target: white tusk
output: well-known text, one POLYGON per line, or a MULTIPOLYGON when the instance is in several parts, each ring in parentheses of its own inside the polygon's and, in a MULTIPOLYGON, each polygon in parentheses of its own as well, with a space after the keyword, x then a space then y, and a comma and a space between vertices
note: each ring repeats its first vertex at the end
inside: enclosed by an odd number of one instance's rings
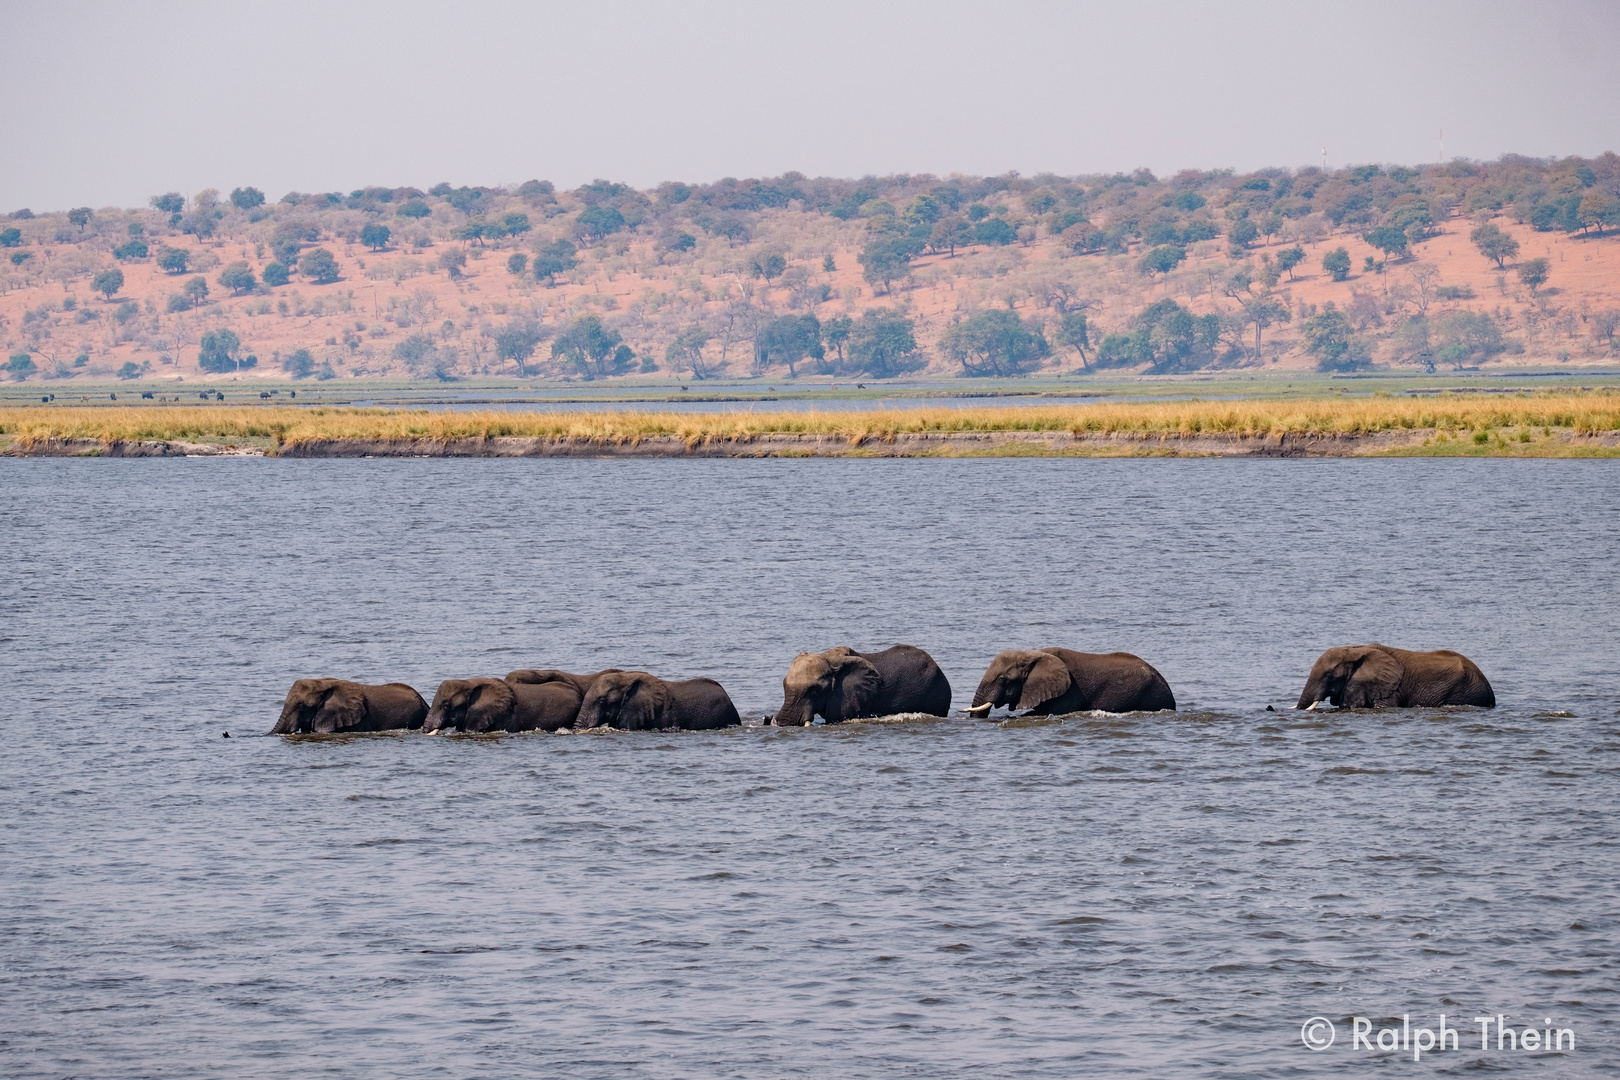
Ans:
POLYGON ((1306 711, 1312 711, 1316 709, 1319 703, 1320 702, 1314 702, 1308 706, 1306 711))
POLYGON ((985 703, 980 705, 967 707, 964 711, 969 714, 986 714, 994 708, 993 704, 989 703, 985 703))

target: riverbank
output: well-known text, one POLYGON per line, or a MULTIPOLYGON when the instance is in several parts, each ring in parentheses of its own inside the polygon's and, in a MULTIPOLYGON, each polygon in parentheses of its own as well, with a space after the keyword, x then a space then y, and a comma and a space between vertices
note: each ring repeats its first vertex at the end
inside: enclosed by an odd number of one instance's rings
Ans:
POLYGON ((1467 456, 1620 457, 1620 393, 1596 392, 1481 398, 1461 396, 1115 403, 1080 406, 967 409, 918 408, 865 412, 706 414, 616 411, 588 413, 467 412, 282 406, 27 407, 0 409, 0 453, 14 456, 550 457, 1283 456, 1467 456))

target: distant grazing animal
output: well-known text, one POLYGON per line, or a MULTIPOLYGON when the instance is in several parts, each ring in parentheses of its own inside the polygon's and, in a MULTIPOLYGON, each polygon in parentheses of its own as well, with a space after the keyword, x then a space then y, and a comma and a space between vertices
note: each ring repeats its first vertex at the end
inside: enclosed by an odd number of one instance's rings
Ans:
POLYGON ((1325 698, 1334 705, 1356 708, 1421 707, 1448 705, 1496 706, 1493 688, 1478 667, 1467 658, 1451 650, 1415 652, 1374 643, 1366 645, 1338 647, 1325 651, 1314 664, 1295 709, 1313 708, 1325 698))
POLYGON ((419 729, 428 713, 428 705, 416 690, 402 683, 367 685, 333 678, 297 679, 287 694, 280 717, 270 734, 368 732, 399 729, 419 729))
POLYGON ((629 730, 674 728, 709 729, 738 725, 742 721, 728 694, 718 682, 705 678, 677 681, 662 680, 645 672, 615 671, 599 676, 581 703, 574 730, 586 730, 600 725, 629 730))
POLYGON ((1004 650, 995 657, 983 675, 968 713, 985 716, 999 704, 1041 716, 1086 711, 1121 712, 1175 710, 1174 696, 1164 677, 1146 661, 1129 653, 1091 654, 1057 647, 1034 650, 1004 650))
POLYGON ((784 700, 773 721, 780 726, 808 726, 818 714, 829 723, 903 713, 948 714, 951 701, 951 686, 933 658, 924 650, 908 645, 897 645, 877 653, 858 653, 843 645, 815 655, 807 652, 797 655, 783 679, 784 700))
POLYGON ((423 726, 424 734, 452 728, 458 731, 480 733, 495 731, 513 732, 535 730, 554 731, 574 724, 583 695, 567 682, 515 683, 495 678, 447 679, 440 684, 423 726))

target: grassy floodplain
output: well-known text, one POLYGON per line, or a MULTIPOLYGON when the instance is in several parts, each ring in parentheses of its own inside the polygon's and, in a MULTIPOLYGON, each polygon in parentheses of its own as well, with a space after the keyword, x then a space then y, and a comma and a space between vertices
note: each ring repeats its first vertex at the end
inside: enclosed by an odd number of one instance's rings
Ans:
MULTIPOLYGON (((773 435, 816 436, 846 441, 853 446, 914 434, 973 433, 1034 433, 1087 435, 1275 437, 1280 436, 1368 436, 1391 432, 1433 432, 1433 438, 1389 452, 1439 456, 1620 456, 1620 449, 1562 440, 1620 431, 1620 393, 1599 391, 1479 396, 1467 395, 1341 397, 1283 400, 1120 402, 1075 406, 958 409, 907 407, 881 411, 706 413, 644 412, 434 412, 408 409, 234 405, 70 406, 0 408, 0 439, 21 453, 54 440, 89 440, 107 444, 152 441, 257 446, 269 452, 329 440, 433 441, 511 437, 545 438, 620 445, 654 437, 674 437, 692 445, 718 441, 742 442, 773 435)), ((1030 453, 1028 446, 1007 448, 1008 453, 1030 453)))

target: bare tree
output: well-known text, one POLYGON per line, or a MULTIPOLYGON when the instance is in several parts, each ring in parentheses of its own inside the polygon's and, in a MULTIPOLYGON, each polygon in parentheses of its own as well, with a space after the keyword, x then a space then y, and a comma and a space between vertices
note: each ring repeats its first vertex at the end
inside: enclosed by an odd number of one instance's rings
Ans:
POLYGON ((1440 276, 1438 269, 1429 264, 1417 263, 1407 268, 1407 275, 1411 283, 1406 293, 1407 301, 1412 304, 1419 316, 1426 317, 1440 276))

